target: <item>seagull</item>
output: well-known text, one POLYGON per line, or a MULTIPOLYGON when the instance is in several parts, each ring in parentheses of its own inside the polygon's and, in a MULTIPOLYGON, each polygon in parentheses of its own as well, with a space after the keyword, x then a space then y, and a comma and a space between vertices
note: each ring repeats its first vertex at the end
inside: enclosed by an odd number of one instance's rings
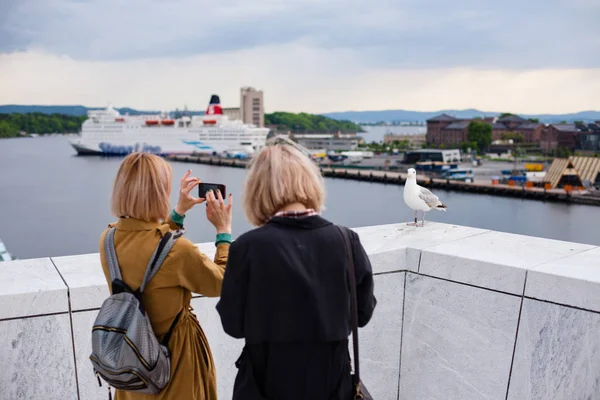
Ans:
POLYGON ((407 170, 407 179, 405 183, 403 196, 404 200, 408 207, 415 211, 415 216, 414 223, 407 223, 411 226, 420 226, 417 224, 418 218, 418 210, 422 211, 422 222, 421 226, 424 226, 424 214, 432 209, 445 212, 448 207, 440 201, 438 197, 429 190, 417 184, 416 177, 416 171, 413 167, 407 170))

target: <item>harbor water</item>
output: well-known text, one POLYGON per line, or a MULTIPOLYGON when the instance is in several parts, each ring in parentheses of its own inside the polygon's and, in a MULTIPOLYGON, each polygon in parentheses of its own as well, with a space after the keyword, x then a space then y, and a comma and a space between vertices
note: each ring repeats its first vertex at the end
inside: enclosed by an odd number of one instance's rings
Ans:
MULTIPOLYGON (((99 251, 99 235, 115 217, 110 214, 109 201, 114 177, 121 162, 121 158, 77 157, 64 136, 10 139, 0 140, 0 238, 10 253, 19 259, 40 257, 95 253, 99 251)), ((435 221, 555 239, 600 245, 600 207, 557 203, 544 203, 539 201, 442 191, 435 192, 449 207, 447 212, 430 211, 426 216, 426 221, 435 221)), ((334 222, 351 227, 407 222, 413 218, 413 212, 404 204, 402 196, 403 186, 335 179, 326 179, 327 207, 323 216, 334 222)), ((177 199, 179 178, 189 169, 204 182, 225 184, 234 197, 233 218, 233 231, 234 237, 252 228, 243 215, 241 204, 242 189, 246 173, 245 169, 173 162, 172 166, 174 175, 172 198, 173 207, 177 199)), ((205 217, 205 206, 200 204, 186 216, 186 236, 194 242, 209 242, 214 240, 214 230, 205 217)))

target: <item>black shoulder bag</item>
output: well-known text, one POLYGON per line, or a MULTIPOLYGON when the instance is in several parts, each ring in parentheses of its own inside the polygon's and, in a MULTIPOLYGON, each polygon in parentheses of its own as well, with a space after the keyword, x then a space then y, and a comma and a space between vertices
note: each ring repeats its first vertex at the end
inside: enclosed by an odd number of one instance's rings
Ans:
POLYGON ((346 252, 348 256, 348 283, 350 287, 351 305, 351 325, 353 338, 354 372, 352 375, 352 399, 357 400, 357 399, 374 400, 360 379, 359 362, 359 350, 358 327, 358 318, 357 301, 355 268, 351 242, 347 230, 338 226, 338 230, 341 232, 344 242, 346 248, 346 252))

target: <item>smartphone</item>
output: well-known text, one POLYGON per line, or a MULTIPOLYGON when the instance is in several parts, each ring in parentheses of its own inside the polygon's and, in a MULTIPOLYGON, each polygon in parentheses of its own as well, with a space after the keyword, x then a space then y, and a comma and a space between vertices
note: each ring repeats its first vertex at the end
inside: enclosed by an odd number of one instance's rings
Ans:
POLYGON ((205 198, 206 200, 206 193, 211 190, 213 190, 215 196, 218 200, 217 190, 220 191, 223 198, 224 200, 226 197, 226 189, 225 185, 221 184, 205 183, 200 183, 198 186, 199 194, 199 198, 205 198))

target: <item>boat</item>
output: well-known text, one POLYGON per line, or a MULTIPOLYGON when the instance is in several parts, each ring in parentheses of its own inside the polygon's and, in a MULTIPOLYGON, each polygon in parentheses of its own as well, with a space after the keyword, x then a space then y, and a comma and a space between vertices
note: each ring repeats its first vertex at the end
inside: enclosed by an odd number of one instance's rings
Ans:
POLYGON ((415 164, 415 169, 421 171, 443 172, 447 170, 454 169, 458 168, 458 163, 447 163, 440 161, 420 161, 415 164))
POLYGON ((463 168, 451 168, 443 171, 442 174, 442 178, 445 179, 452 180, 461 181, 469 183, 473 181, 473 175, 471 169, 463 168))
POLYGON ((122 115, 111 106, 101 110, 90 110, 80 132, 70 143, 78 155, 94 155, 121 156, 136 152, 146 152, 162 156, 200 154, 222 155, 233 152, 242 152, 251 155, 266 145, 269 129, 246 124, 239 120, 232 120, 222 112, 219 95, 212 95, 205 115, 191 116, 184 113, 173 118, 164 113, 157 115, 122 115))
POLYGON ((9 253, 6 248, 3 242, 0 239, 0 262, 5 261, 12 261, 17 259, 9 253))

